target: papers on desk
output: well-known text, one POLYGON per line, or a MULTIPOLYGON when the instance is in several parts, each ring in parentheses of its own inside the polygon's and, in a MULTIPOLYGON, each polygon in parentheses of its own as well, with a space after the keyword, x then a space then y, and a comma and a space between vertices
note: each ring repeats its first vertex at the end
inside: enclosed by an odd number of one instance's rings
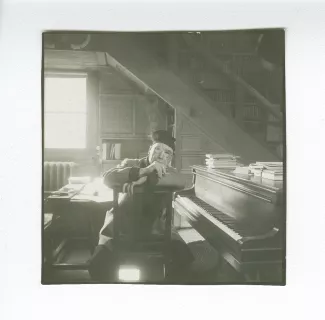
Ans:
POLYGON ((86 184, 68 184, 66 185, 59 190, 59 192, 63 192, 62 193, 66 192, 68 193, 73 191, 77 192, 81 190, 84 186, 86 184))
POLYGON ((51 192, 51 197, 61 197, 63 200, 63 197, 71 198, 73 195, 79 193, 85 185, 83 184, 68 184, 56 191, 51 192))
POLYGON ((98 203, 102 203, 109 202, 113 201, 113 190, 110 190, 111 192, 108 191, 105 195, 98 195, 80 194, 76 195, 70 200, 75 201, 90 201, 98 203))
POLYGON ((93 182, 85 184, 83 183, 75 183, 69 184, 63 187, 59 190, 51 194, 51 199, 55 199, 64 200, 66 199, 72 201, 91 201, 99 203, 108 202, 113 201, 113 190, 107 187, 103 182, 103 178, 96 178, 93 182))
POLYGON ((76 195, 74 196, 72 200, 85 201, 103 202, 113 201, 113 190, 107 187, 103 182, 103 178, 96 178, 93 182, 86 184, 82 190, 76 195))
POLYGON ((95 180, 90 183, 86 184, 85 186, 80 193, 87 195, 96 195, 104 193, 109 189, 103 182, 103 178, 96 178, 95 180))

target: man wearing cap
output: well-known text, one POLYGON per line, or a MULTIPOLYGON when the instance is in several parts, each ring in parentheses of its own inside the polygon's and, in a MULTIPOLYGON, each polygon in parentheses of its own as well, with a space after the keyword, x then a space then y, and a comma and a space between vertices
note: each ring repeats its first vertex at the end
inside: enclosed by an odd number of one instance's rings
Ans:
MULTIPOLYGON (((124 159, 120 165, 104 173, 104 182, 108 187, 122 186, 125 192, 122 199, 119 199, 120 219, 122 223, 121 227, 124 232, 128 232, 132 219, 129 219, 133 212, 133 206, 130 195, 134 185, 143 185, 146 191, 146 197, 144 197, 144 205, 146 217, 141 230, 144 234, 153 232, 153 227, 158 218, 162 216, 166 208, 164 203, 151 192, 155 185, 171 187, 174 189, 183 189, 185 185, 184 177, 175 170, 171 165, 172 160, 175 149, 175 139, 166 131, 160 130, 152 133, 152 144, 149 149, 147 157, 140 159, 124 159)), ((107 212, 104 224, 100 232, 98 245, 93 256, 90 261, 89 272, 92 278, 97 281, 109 281, 109 272, 113 257, 112 252, 113 224, 113 209, 107 212)), ((187 247, 179 240, 173 241, 172 252, 175 261, 175 265, 182 269, 191 262, 193 258, 187 247)))

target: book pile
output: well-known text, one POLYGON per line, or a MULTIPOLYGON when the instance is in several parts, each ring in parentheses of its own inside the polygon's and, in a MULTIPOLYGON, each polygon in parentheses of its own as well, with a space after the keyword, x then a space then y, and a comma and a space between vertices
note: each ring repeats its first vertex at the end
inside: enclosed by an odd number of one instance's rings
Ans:
POLYGON ((251 173, 250 168, 247 166, 237 166, 235 170, 232 172, 236 174, 246 175, 250 175, 251 173))
POLYGON ((218 169, 234 169, 238 166, 240 166, 240 163, 238 163, 238 159, 239 157, 233 155, 227 154, 206 154, 206 158, 205 162, 207 167, 209 168, 218 169))
POLYGON ((106 160, 119 159, 121 158, 121 145, 120 143, 116 143, 104 142, 102 145, 102 160, 106 160))
POLYGON ((261 176, 262 174, 263 169, 264 169, 263 165, 260 165, 256 163, 254 163, 249 165, 250 172, 255 176, 261 176))
POLYGON ((272 180, 279 181, 283 180, 283 162, 256 162, 256 163, 249 166, 252 173, 256 176, 261 176, 266 179, 272 180))

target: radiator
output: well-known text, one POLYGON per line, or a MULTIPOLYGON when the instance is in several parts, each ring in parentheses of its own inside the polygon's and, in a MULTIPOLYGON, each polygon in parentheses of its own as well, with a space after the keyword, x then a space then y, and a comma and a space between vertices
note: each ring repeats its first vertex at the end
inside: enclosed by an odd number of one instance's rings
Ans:
POLYGON ((58 190, 59 189, 68 183, 68 179, 72 174, 75 163, 71 162, 44 162, 44 179, 43 183, 45 192, 54 191, 58 190))

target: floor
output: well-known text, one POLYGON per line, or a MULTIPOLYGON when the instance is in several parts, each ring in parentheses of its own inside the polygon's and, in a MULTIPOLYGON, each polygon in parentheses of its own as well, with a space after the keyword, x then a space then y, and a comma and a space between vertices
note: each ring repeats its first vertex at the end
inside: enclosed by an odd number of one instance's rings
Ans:
MULTIPOLYGON (((194 229, 186 229, 182 230, 179 230, 179 235, 191 251, 195 259, 191 265, 187 273, 183 275, 183 279, 179 282, 191 284, 200 283, 217 283, 223 280, 218 273, 219 259, 218 252, 213 249, 194 229)), ((75 270, 71 271, 63 270, 54 270, 45 275, 45 282, 54 284, 65 283, 92 283, 87 270, 75 270)), ((68 263, 83 263, 89 260, 91 256, 90 250, 86 249, 84 245, 78 247, 74 246, 73 250, 67 250, 64 256, 61 257, 61 262, 68 263)))

